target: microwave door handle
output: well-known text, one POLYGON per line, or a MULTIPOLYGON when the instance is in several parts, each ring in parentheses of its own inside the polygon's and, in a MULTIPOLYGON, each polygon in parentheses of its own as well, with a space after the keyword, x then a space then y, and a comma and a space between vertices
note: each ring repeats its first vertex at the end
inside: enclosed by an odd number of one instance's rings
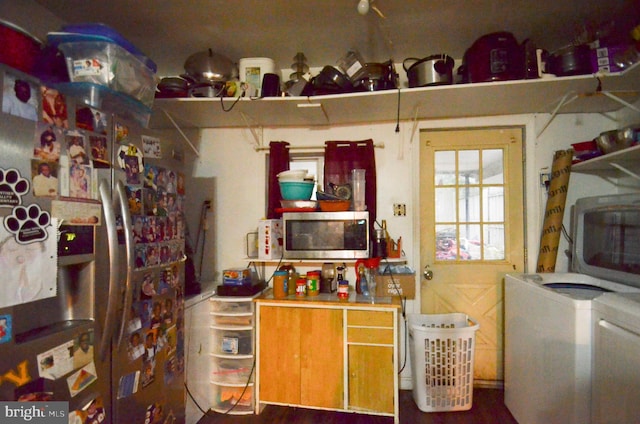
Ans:
POLYGON ((99 349, 100 359, 104 362, 110 347, 110 342, 113 336, 115 329, 115 323, 114 319, 118 302, 118 272, 119 266, 118 241, 115 212, 110 195, 110 184, 105 180, 101 180, 99 184, 99 193, 103 208, 105 219, 105 224, 107 235, 109 262, 109 276, 107 305, 102 334, 99 343, 99 349))
POLYGON ((123 183, 119 180, 116 184, 116 194, 121 211, 124 230, 124 234, 126 254, 126 275, 123 308, 122 316, 119 334, 116 346, 116 350, 120 350, 127 326, 127 318, 132 305, 133 287, 134 250, 133 231, 132 218, 128 206, 126 191, 123 183))

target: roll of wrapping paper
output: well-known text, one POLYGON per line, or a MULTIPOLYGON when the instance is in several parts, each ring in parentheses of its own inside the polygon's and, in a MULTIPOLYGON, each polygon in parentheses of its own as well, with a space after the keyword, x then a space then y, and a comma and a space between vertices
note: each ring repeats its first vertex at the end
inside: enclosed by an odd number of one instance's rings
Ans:
POLYGON ((551 177, 541 237, 537 266, 537 272, 555 272, 556 263, 560 236, 562 232, 562 225, 571 170, 573 154, 573 149, 555 151, 552 167, 551 177))

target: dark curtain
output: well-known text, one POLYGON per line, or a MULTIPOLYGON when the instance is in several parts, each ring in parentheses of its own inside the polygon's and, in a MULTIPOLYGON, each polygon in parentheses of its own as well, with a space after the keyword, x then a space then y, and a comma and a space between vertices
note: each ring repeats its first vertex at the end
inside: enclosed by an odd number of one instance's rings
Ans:
POLYGON ((270 142, 270 145, 268 179, 268 192, 267 217, 269 219, 278 219, 282 217, 282 213, 276 211, 275 209, 281 207, 280 199, 282 198, 277 176, 279 172, 289 170, 289 164, 290 160, 289 153, 289 143, 281 141, 270 142))
POLYGON ((351 183, 351 169, 366 169, 365 179, 366 181, 365 194, 365 200, 370 216, 370 231, 373 231, 373 227, 376 217, 376 170, 374 149, 374 145, 372 139, 360 141, 325 141, 325 148, 324 181, 324 191, 331 193, 329 183, 340 184, 351 183))

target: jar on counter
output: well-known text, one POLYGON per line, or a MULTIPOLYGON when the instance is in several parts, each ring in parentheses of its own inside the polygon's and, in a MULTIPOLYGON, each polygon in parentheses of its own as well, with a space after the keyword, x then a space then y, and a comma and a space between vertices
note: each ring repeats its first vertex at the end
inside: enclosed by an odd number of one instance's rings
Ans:
POLYGON ((273 294, 274 298, 279 299, 287 297, 288 293, 287 282, 288 284, 288 271, 284 270, 279 270, 274 272, 273 279, 273 294))
POLYGON ((339 281, 338 282, 337 293, 337 297, 340 299, 348 299, 349 295, 349 281, 347 280, 341 280, 339 281))
POLYGON ((320 281, 321 271, 310 271, 306 273, 307 277, 306 279, 307 285, 307 296, 317 296, 320 292, 320 281))
POLYGON ((306 278, 301 277, 297 279, 296 286, 296 297, 306 297, 307 293, 307 282, 306 278))

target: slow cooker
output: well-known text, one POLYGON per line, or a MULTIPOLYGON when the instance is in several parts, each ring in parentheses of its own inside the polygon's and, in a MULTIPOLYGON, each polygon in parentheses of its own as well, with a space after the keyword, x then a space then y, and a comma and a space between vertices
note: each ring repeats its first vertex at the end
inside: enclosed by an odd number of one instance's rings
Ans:
POLYGON ((465 53, 463 60, 469 83, 480 82, 498 81, 520 79, 524 78, 524 55, 513 34, 506 32, 495 32, 483 36, 476 40, 472 45, 465 53))
POLYGON ((409 87, 415 87, 452 84, 453 80, 452 73, 453 75, 454 62, 453 58, 445 54, 436 54, 421 59, 413 58, 408 58, 403 61, 403 67, 407 74, 409 87))

